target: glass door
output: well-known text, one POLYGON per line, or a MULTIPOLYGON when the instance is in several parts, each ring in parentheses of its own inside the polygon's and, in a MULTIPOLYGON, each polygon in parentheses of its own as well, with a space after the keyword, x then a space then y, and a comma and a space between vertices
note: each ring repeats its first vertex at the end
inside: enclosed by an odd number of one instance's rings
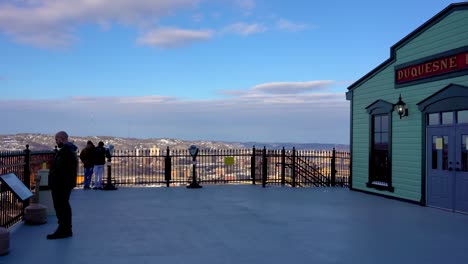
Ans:
POLYGON ((458 126, 456 130, 456 142, 455 149, 456 153, 455 174, 455 206, 454 210, 461 212, 468 213, 468 125, 464 126, 458 126))
POLYGON ((455 143, 454 131, 453 127, 449 126, 447 127, 438 127, 428 128, 427 133, 426 147, 427 153, 427 205, 445 209, 453 210, 454 206, 454 199, 453 195, 454 185, 455 161, 455 153, 454 149, 455 143))

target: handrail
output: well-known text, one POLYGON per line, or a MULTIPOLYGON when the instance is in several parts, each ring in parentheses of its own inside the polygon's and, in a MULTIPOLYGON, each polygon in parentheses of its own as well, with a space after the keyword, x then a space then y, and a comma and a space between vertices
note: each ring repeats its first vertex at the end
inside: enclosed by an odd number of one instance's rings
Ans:
MULTIPOLYGON (((277 150, 268 150, 264 147, 258 149, 254 147, 250 149, 201 149, 195 164, 199 182, 206 184, 240 184, 285 185, 296 187, 302 187, 313 186, 318 187, 333 186, 333 175, 327 175, 328 170, 334 161, 335 152, 308 150, 277 150), (320 168, 315 167, 312 163, 316 163, 320 168)), ((188 183, 191 173, 192 159, 187 149, 171 149, 167 148, 156 153, 148 151, 126 150, 114 150, 111 165, 107 169, 112 173, 111 182, 117 186, 182 186, 188 183)), ((43 167, 50 168, 56 150, 31 151, 27 148, 23 151, 0 151, 0 174, 14 172, 28 187, 32 188, 34 183, 31 181, 33 174, 43 167)), ((22 207, 27 203, 20 203, 20 207, 6 211, 13 197, 9 191, 0 189, 0 225, 5 227, 22 218, 22 207), (11 223, 9 215, 16 215, 15 219, 11 223)), ((338 178, 341 186, 345 186, 348 179, 350 156, 338 154, 339 159, 338 178)), ((77 187, 81 187, 83 178, 83 166, 80 161, 78 171, 78 178, 77 187)), ((104 179, 104 184, 109 180, 104 179)))
MULTIPOLYGON (((322 180, 328 178, 315 168, 307 163, 306 161, 299 157, 296 157, 296 175, 301 177, 307 181, 305 182, 307 182, 315 186, 320 187, 329 186, 329 181, 327 180, 322 180)), ((285 165, 289 167, 293 167, 291 163, 286 163, 285 165)), ((292 161, 291 157, 287 156, 287 158, 291 161, 292 161)))

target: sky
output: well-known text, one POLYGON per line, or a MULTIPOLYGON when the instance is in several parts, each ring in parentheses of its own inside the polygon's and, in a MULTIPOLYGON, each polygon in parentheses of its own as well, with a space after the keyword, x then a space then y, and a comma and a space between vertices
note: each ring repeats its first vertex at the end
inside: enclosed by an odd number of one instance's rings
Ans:
POLYGON ((453 1, 404 0, 382 1, 360 0, 354 1, 267 0, 0 0, 0 134, 33 133, 52 134, 63 129, 73 136, 109 136, 139 138, 171 138, 191 140, 280 142, 349 144, 350 102, 345 99, 346 88, 390 57, 390 47, 449 5, 453 1))

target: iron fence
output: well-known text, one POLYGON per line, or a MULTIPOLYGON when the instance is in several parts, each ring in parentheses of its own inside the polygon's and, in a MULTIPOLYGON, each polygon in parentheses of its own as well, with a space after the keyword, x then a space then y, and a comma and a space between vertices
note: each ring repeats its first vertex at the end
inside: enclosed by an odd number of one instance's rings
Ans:
POLYGON ((291 150, 283 150, 262 150, 261 154, 257 151, 256 158, 256 178, 262 178, 262 185, 288 185, 294 187, 319 187, 332 186, 349 187, 350 162, 350 156, 349 152, 339 152, 334 149, 330 151, 326 150, 297 150, 294 148, 291 150), (262 166, 263 162, 267 166, 262 166))
MULTIPOLYGON (((348 152, 305 150, 276 150, 258 149, 254 148, 250 149, 200 149, 195 162, 187 149, 178 149, 172 150, 168 148, 162 151, 146 150, 118 150, 113 153, 111 164, 105 170, 111 169, 112 183, 117 186, 184 186, 191 182, 194 163, 197 181, 202 184, 253 184, 289 186, 295 187, 348 186, 350 156, 348 152)), ((83 174, 83 168, 80 168, 79 184, 82 184, 83 174)), ((106 176, 103 183, 108 184, 106 176)))
MULTIPOLYGON (((36 188, 34 181, 34 175, 40 168, 49 168, 54 157, 55 151, 31 151, 27 145, 25 151, 4 151, 0 152, 0 175, 9 173, 13 173, 30 189, 36 188)), ((16 198, 12 192, 4 185, 0 182, 0 227, 9 227, 20 221, 23 216, 24 208, 29 205, 29 201, 22 202, 21 200, 16 198)))
MULTIPOLYGON (((108 183, 109 178, 115 186, 186 186, 192 181, 194 165, 197 180, 201 185, 208 184, 258 184, 264 186, 319 187, 331 186, 348 187, 350 170, 350 154, 346 152, 309 150, 288 150, 282 149, 276 150, 258 149, 254 147, 250 149, 200 149, 196 159, 192 157, 187 149, 139 150, 115 150, 105 172, 108 177, 104 177, 104 185, 108 183)), ((13 173, 30 189, 34 189, 34 174, 42 168, 49 169, 56 151, 30 151, 27 145, 25 151, 6 151, 0 152, 0 174, 13 173)), ((23 216, 24 208, 28 205, 28 201, 20 202, 0 181, 0 226, 9 227, 21 220, 23 216)), ((84 171, 83 164, 79 161, 77 187, 82 187, 84 171)))

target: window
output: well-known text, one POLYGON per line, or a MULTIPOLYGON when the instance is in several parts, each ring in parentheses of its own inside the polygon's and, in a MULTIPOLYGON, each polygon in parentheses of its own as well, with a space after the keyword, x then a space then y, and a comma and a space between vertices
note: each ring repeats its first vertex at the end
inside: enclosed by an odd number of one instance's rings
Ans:
POLYGON ((393 191, 391 175, 391 124, 393 105, 385 101, 379 100, 367 107, 369 115, 370 131, 370 139, 369 174, 369 179, 367 185, 368 187, 382 190, 393 191))
POLYGON ((371 145, 371 162, 370 167, 371 183, 383 186, 388 186, 390 170, 389 163, 389 154, 388 133, 389 135, 388 126, 388 115, 374 115, 373 118, 373 129, 371 145))
POLYGON ((428 115, 428 125, 438 125, 440 124, 440 120, 439 113, 432 113, 428 115))
POLYGON ((458 111, 457 114, 457 122, 460 124, 464 124, 468 123, 468 110, 464 110, 462 111, 458 111))
POLYGON ((442 124, 445 125, 449 125, 453 124, 453 112, 442 112, 442 124))
POLYGON ((461 155, 461 171, 466 172, 468 172, 468 135, 461 135, 462 137, 461 155))
POLYGON ((433 136, 432 141, 432 169, 435 170, 448 170, 448 140, 449 140, 448 136, 433 136), (439 164, 439 160, 441 160, 441 164, 439 164))

